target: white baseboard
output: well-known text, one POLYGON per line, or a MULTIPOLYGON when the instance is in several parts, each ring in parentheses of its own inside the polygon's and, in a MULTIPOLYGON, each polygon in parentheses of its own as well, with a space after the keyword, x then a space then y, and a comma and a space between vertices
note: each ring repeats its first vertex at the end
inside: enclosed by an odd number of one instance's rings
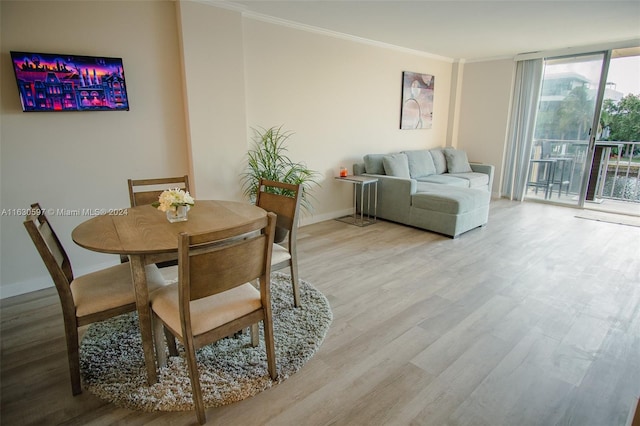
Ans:
MULTIPOLYGON (((3 299, 28 293, 52 287, 54 286, 53 282, 49 274, 28 280, 12 283, 0 285, 0 299, 3 299)), ((112 266, 116 263, 112 262, 108 262, 99 264, 86 268, 80 268, 77 270, 74 269, 74 276, 79 276, 102 269, 112 266)))
MULTIPOLYGON (((53 283, 49 275, 47 275, 24 281, 0 285, 0 299, 3 299, 24 294, 31 292, 53 287, 53 283)), ((300 223, 300 227, 333 219, 352 214, 354 209, 351 208, 320 215, 315 215, 301 218, 300 223)), ((89 268, 81 268, 74 271, 74 275, 80 276, 88 273, 114 265, 115 263, 111 262, 94 265, 89 268)))
POLYGON ((344 216, 353 214, 353 208, 348 208, 350 209, 346 209, 339 211, 335 211, 330 213, 326 213, 321 215, 315 215, 308 217, 302 217, 300 220, 299 226, 303 227, 304 226, 310 225, 328 220, 335 219, 344 216))
POLYGON ((3 299, 47 288, 54 286, 51 278, 47 275, 29 280, 2 285, 0 288, 0 299, 3 299))

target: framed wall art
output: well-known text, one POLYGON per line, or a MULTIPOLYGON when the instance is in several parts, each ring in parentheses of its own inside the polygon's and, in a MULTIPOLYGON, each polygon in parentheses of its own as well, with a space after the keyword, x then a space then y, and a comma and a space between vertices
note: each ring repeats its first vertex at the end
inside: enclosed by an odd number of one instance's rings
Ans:
POLYGON ((403 72, 402 95, 401 116, 400 129, 428 129, 432 127, 432 122, 434 91, 434 77, 433 75, 410 72, 403 72))
POLYGON ((122 59, 118 58, 10 51, 11 57, 23 111, 104 111, 129 110, 129 103, 122 59))

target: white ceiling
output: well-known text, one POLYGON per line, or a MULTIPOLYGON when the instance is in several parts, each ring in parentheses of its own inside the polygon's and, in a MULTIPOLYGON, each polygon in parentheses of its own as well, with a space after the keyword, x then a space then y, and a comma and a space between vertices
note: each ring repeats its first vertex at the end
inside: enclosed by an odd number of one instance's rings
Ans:
POLYGON ((439 0, 387 1, 303 0, 273 1, 266 0, 229 0, 221 2, 243 11, 246 15, 308 26, 449 58, 469 61, 509 57, 522 53, 552 50, 631 40, 640 38, 640 0, 631 1, 549 0, 536 1, 518 0, 484 1, 439 0))

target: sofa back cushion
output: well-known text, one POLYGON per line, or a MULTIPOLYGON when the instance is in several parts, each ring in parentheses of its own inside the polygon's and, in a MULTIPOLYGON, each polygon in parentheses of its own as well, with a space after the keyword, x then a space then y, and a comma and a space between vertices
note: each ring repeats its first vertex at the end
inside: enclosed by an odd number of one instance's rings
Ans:
POLYGON ((408 165, 411 178, 416 179, 436 174, 436 169, 431 154, 428 150, 416 150, 412 151, 404 151, 403 153, 407 155, 408 161, 408 165))
POLYGON ((406 178, 410 178, 408 159, 407 155, 403 153, 397 153, 395 154, 385 155, 383 158, 383 162, 384 170, 387 175, 406 178))
POLYGON ((454 148, 445 148, 443 151, 445 156, 449 173, 460 173, 473 172, 469 164, 466 152, 461 150, 458 150, 454 148))
POLYGON ((385 174, 383 163, 384 154, 368 154, 364 156, 365 171, 369 174, 385 174))
POLYGON ((447 164, 443 152, 441 148, 430 149, 429 151, 431 154, 435 168, 437 174, 442 174, 447 172, 447 164))

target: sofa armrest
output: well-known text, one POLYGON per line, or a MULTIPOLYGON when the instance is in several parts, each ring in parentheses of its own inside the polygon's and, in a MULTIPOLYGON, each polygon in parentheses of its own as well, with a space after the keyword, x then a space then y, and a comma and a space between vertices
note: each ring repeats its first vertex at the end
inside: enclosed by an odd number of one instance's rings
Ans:
POLYGON ((394 221, 401 222, 409 220, 409 216, 412 196, 417 190, 417 181, 413 179, 404 178, 385 175, 367 174, 363 175, 378 178, 377 205, 377 211, 378 217, 394 221))
POLYGON ((471 169, 475 172, 487 174, 489 176, 488 187, 488 192, 492 192, 493 179, 494 175, 495 167, 492 165, 488 164, 474 163, 470 163, 471 169))

